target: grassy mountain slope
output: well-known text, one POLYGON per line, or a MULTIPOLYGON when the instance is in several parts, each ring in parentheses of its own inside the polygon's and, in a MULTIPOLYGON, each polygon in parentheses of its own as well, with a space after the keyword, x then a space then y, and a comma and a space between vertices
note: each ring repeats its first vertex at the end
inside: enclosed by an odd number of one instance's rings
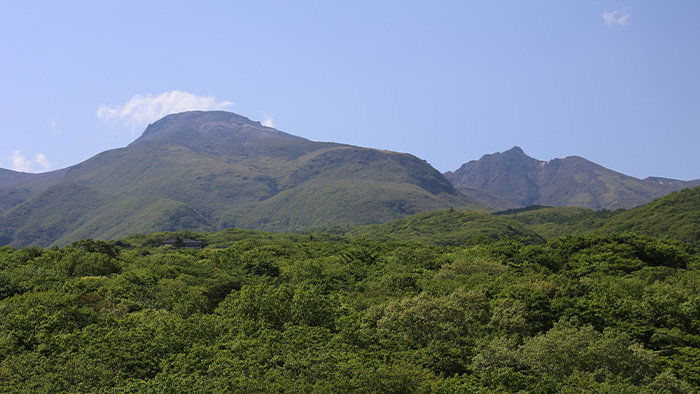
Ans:
POLYGON ((306 155, 298 160, 294 169, 277 178, 271 178, 281 192, 268 199, 234 208, 222 220, 222 227, 240 227, 272 230, 282 227, 290 229, 331 226, 342 224, 362 224, 383 222, 428 210, 453 207, 485 210, 475 202, 466 198, 452 187, 438 172, 423 161, 411 155, 356 147, 337 147, 306 155))
POLYGON ((97 238, 102 239, 117 239, 123 234, 150 233, 157 231, 175 231, 186 229, 193 231, 209 231, 216 229, 203 216, 187 205, 173 200, 163 198, 159 199, 136 198, 125 201, 121 200, 113 202, 106 211, 101 210, 92 218, 58 239, 53 244, 66 245, 77 239, 97 238))
POLYGON ((4 189, 0 189, 0 214, 28 200, 36 194, 35 191, 27 187, 22 186, 17 188, 11 187, 4 189))
POLYGON ((77 184, 61 183, 47 189, 9 212, 0 219, 0 242, 15 246, 34 245, 65 245, 77 239, 94 238, 113 239, 125 234, 141 233, 157 231, 173 231, 186 228, 198 231, 208 231, 214 229, 201 215, 183 203, 164 198, 118 198, 77 184))
POLYGON ((14 171, 9 170, 0 168, 0 185, 11 186, 22 183, 29 177, 31 176, 31 174, 14 171))
POLYGON ((5 191, 14 198, 0 217, 7 225, 3 229, 3 244, 23 245, 34 243, 41 245, 64 244, 79 238, 119 238, 135 232, 190 230, 213 230, 231 227, 285 231, 307 228, 382 222, 429 210, 455 208, 487 209, 454 188, 439 172, 412 155, 331 143, 314 142, 269 128, 239 115, 220 111, 208 112, 195 111, 168 116, 149 126, 141 137, 125 148, 107 151, 65 170, 58 184, 38 195, 24 183, 15 181, 25 175, 9 173, 1 175, 15 183, 5 191))
POLYGON ((267 183, 260 179, 265 176, 263 172, 253 167, 205 156, 185 147, 151 144, 142 145, 105 152, 70 169, 66 177, 67 181, 87 185, 97 190, 116 195, 130 196, 169 197, 192 206, 206 215, 213 215, 234 201, 239 202, 257 201, 272 196, 274 192, 267 183))
POLYGON ((83 186, 74 184, 57 184, 40 193, 14 208, 0 218, 1 244, 11 244, 17 246, 32 244, 43 245, 48 245, 86 220, 97 212, 108 200, 108 196, 83 186))
POLYGON ((477 188, 460 185, 455 185, 455 189, 468 196, 482 206, 490 208, 491 210, 500 211, 517 208, 519 205, 505 199, 504 198, 486 190, 477 188))
POLYGON ((60 170, 38 174, 25 173, 8 170, 0 168, 0 214, 12 208, 29 199, 44 190, 60 181, 65 174, 65 170, 60 170))
POLYGON ((484 156, 479 160, 466 163, 454 172, 445 173, 446 178, 459 188, 466 187, 474 187, 489 191, 519 206, 541 205, 554 206, 572 206, 596 209, 605 209, 632 208, 692 184, 683 181, 663 182, 637 179, 605 168, 580 157, 574 156, 563 159, 555 159, 547 162, 534 159, 528 156, 517 146, 507 151, 484 156))

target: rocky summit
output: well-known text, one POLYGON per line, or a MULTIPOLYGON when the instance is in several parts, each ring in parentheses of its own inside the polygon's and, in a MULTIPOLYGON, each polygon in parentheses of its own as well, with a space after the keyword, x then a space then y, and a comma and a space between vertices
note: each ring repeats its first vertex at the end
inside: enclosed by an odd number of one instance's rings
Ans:
POLYGON ((571 206, 595 209, 609 209, 630 208, 647 203, 674 191, 698 185, 698 181, 682 181, 659 178, 638 179, 611 170, 578 156, 574 156, 546 161, 538 160, 526 155, 522 149, 516 146, 504 152, 485 155, 478 160, 467 162, 454 172, 448 172, 444 174, 457 189, 464 190, 475 188, 489 192, 519 206, 543 205, 548 206, 571 206))

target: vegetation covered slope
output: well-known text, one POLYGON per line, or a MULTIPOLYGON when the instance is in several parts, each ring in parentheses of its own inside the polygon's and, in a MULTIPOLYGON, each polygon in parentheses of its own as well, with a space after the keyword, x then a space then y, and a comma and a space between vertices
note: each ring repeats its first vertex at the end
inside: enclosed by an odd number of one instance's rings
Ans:
POLYGON ((596 211, 584 208, 566 207, 546 207, 536 206, 499 212, 492 214, 519 222, 527 228, 547 238, 554 238, 568 234, 625 232, 629 231, 640 234, 677 240, 700 248, 700 186, 671 193, 649 203, 630 210, 596 211))
POLYGON ((104 152, 84 162, 62 171, 60 179, 50 178, 61 193, 47 190, 43 196, 23 189, 27 184, 15 181, 26 176, 12 173, 0 175, 14 182, 5 192, 14 195, 14 201, 0 216, 3 245, 64 245, 78 238, 116 238, 136 232, 175 230, 212 230, 237 227, 282 231, 290 231, 306 228, 384 222, 427 210, 457 208, 486 209, 454 188, 443 176, 424 161, 407 154, 329 143, 314 142, 266 127, 239 115, 220 111, 208 112, 195 111, 168 116, 148 127, 141 137, 127 147, 104 152))
POLYGON ((696 183, 670 180, 660 181, 658 177, 642 180, 607 169, 580 157, 574 156, 545 162, 529 157, 517 146, 505 152, 486 155, 477 161, 471 161, 462 165, 457 171, 444 173, 446 177, 458 188, 480 188, 497 195, 519 206, 543 205, 550 206, 570 206, 613 210, 621 208, 631 208, 651 201, 672 191, 695 185, 696 183))
POLYGON ((608 232, 631 231, 636 233, 678 240, 695 245, 700 247, 700 187, 691 188, 672 193, 643 206, 615 215, 601 224, 601 230, 608 232))
POLYGON ((336 231, 352 237, 365 237, 372 240, 383 241, 416 241, 429 244, 446 245, 459 245, 479 243, 489 239, 493 240, 518 238, 528 243, 542 243, 546 241, 541 236, 514 220, 502 218, 484 213, 470 212, 461 212, 453 210, 425 212, 387 223, 365 226, 356 226, 345 231, 336 231))
POLYGON ((527 228, 547 239, 554 238, 569 234, 581 234, 595 231, 601 227, 606 220, 624 211, 624 210, 609 211, 605 210, 596 211, 588 208, 570 207, 559 207, 531 206, 531 207, 502 211, 493 213, 493 215, 510 219, 518 222, 527 228))
POLYGON ((12 171, 0 168, 0 215, 4 212, 28 200, 37 194, 59 181, 65 174, 65 170, 59 170, 46 173, 34 174, 12 171))
POLYGON ((0 217, 0 243, 5 244, 34 245, 68 244, 74 240, 93 236, 108 239, 115 239, 127 234, 160 231, 173 231, 185 228, 197 231, 205 231, 214 229, 203 217, 184 204, 167 198, 135 197, 116 199, 111 195, 94 190, 82 185, 71 183, 60 183, 49 188, 0 217))
POLYGON ((249 392, 475 393, 510 392, 562 393, 693 393, 700 390, 700 316, 698 255, 677 243, 633 235, 571 236, 534 246, 509 239, 462 246, 443 246, 415 243, 282 239, 257 232, 241 238, 226 249, 184 250, 142 247, 122 249, 108 242, 84 240, 63 248, 0 248, 0 387, 7 392, 130 393, 249 392))

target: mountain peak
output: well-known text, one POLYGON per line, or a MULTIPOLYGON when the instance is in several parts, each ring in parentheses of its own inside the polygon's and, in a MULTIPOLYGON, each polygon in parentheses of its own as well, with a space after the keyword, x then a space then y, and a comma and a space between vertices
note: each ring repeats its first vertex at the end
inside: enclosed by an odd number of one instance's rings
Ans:
POLYGON ((260 122, 253 121, 246 117, 231 112, 221 111, 188 111, 168 115, 148 125, 141 137, 137 140, 148 139, 163 137, 176 132, 184 128, 199 128, 203 125, 213 123, 221 125, 238 126, 247 126, 264 128, 260 122))
POLYGON ((259 121, 253 121, 248 118, 231 112, 221 111, 189 111, 168 115, 149 125, 138 139, 130 145, 153 141, 164 141, 197 149, 210 149, 219 150, 224 146, 239 145, 269 139, 306 140, 262 125, 259 121))
POLYGON ((524 151, 518 146, 514 146, 514 147, 508 150, 502 153, 516 153, 520 154, 525 155, 524 151))
POLYGON ((454 172, 444 174, 460 191, 466 188, 478 188, 497 195, 516 205, 576 206, 597 209, 608 209, 629 208, 649 202, 652 198, 661 197, 675 188, 679 189, 687 184, 656 178, 643 181, 608 169, 579 156, 569 156, 563 159, 553 159, 549 161, 542 161, 527 156, 520 147, 516 146, 507 151, 483 156, 480 160, 467 162, 454 172))
POLYGON ((216 121, 242 125, 246 124, 252 126, 263 127, 259 121, 254 121, 244 116, 232 112, 224 111, 210 111, 194 110, 192 111, 188 111, 166 115, 166 116, 149 125, 146 130, 156 130, 173 123, 194 121, 199 122, 216 121))

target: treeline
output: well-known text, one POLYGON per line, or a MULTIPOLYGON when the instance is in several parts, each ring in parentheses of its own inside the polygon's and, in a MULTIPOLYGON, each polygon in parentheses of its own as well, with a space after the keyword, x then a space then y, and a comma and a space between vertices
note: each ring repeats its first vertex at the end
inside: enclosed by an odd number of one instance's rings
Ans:
POLYGON ((696 251, 680 243, 628 234, 568 236, 537 245, 514 239, 490 240, 459 246, 352 240, 297 235, 285 237, 256 232, 231 232, 227 238, 211 239, 209 250, 157 248, 157 238, 132 237, 119 243, 86 240, 61 248, 0 248, 0 387, 2 392, 53 393, 146 393, 233 392, 490 393, 494 392, 573 393, 693 393, 700 389, 700 260, 696 251))

